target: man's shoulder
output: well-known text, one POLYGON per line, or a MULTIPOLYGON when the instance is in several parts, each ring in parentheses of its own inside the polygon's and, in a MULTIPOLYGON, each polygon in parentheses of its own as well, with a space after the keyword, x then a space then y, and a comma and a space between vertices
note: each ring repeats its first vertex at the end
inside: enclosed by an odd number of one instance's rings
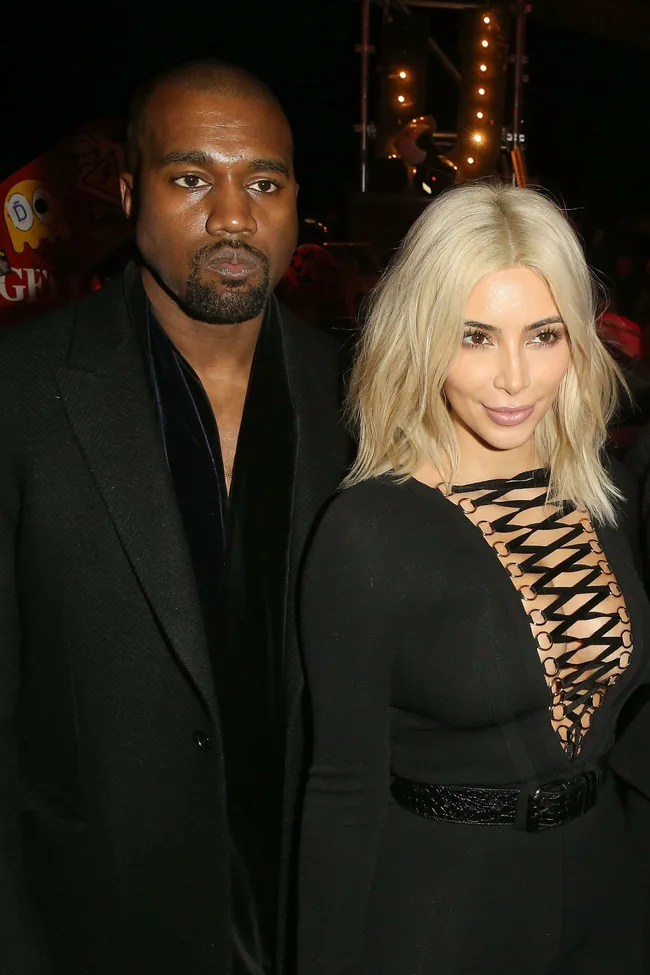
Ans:
POLYGON ((301 318, 283 304, 279 303, 283 328, 285 334, 301 353, 314 359, 329 362, 335 367, 341 357, 341 344, 319 327, 301 318))
POLYGON ((109 318, 115 303, 117 287, 113 283, 109 288, 83 297, 78 300, 20 322, 0 328, 0 362, 6 355, 35 352, 39 349, 49 353, 58 346, 67 346, 75 322, 81 313, 88 311, 100 323, 103 318, 109 318))

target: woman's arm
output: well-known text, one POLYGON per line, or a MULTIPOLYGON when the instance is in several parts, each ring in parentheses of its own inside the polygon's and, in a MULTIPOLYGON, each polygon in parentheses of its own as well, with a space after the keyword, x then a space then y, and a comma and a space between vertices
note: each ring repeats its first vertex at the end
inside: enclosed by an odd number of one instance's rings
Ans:
POLYGON ((314 749, 303 813, 300 853, 298 975, 338 975, 352 969, 363 939, 366 904, 376 864, 389 787, 389 684, 392 641, 391 608, 391 567, 381 526, 363 507, 365 491, 352 489, 336 498, 318 529, 306 565, 302 589, 302 631, 306 670, 314 723, 314 749))

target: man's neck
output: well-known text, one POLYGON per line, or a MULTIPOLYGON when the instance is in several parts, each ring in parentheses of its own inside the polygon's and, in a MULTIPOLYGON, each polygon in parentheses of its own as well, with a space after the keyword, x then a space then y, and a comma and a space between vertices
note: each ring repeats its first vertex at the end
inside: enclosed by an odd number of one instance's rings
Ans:
POLYGON ((199 376, 206 380, 227 372, 249 372, 263 319, 263 313, 253 320, 232 325, 225 325, 205 323, 189 318, 160 286, 148 269, 143 268, 141 273, 144 288, 157 320, 174 345, 199 376))

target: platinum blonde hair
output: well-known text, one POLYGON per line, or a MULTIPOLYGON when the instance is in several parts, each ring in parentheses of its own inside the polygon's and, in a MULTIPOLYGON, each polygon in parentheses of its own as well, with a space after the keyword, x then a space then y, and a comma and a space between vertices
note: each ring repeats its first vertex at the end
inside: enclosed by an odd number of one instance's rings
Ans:
POLYGON ((615 500, 620 496, 602 463, 607 425, 615 409, 621 374, 596 332, 597 289, 586 263, 580 241, 562 211, 539 192, 488 181, 450 189, 430 204, 411 228, 372 297, 351 380, 349 411, 359 439, 359 452, 344 487, 389 472, 407 478, 425 461, 454 476, 459 462, 457 437, 442 393, 446 375, 462 340, 466 303, 473 288, 485 275, 512 268, 528 268, 540 276, 549 288, 565 324, 571 351, 571 364, 560 385, 554 405, 538 425, 534 435, 538 461, 550 470, 549 500, 564 501, 586 508, 597 521, 615 523, 615 500))

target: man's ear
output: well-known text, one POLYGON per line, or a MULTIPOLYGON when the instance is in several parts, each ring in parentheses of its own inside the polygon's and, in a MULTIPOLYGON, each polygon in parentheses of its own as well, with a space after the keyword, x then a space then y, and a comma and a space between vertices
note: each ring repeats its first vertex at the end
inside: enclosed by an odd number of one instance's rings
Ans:
POLYGON ((132 215, 134 202, 134 178, 132 173, 124 173, 120 175, 120 191, 123 210, 127 218, 130 219, 132 215))

